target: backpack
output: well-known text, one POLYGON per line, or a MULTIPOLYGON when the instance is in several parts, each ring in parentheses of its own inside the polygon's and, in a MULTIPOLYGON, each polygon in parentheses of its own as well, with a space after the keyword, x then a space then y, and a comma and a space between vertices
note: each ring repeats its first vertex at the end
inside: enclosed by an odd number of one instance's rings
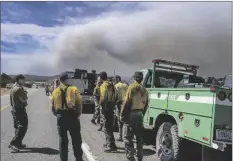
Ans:
POLYGON ((69 86, 68 86, 63 90, 64 89, 60 88, 61 93, 62 105, 62 110, 68 110, 68 108, 66 100, 66 93, 69 86))

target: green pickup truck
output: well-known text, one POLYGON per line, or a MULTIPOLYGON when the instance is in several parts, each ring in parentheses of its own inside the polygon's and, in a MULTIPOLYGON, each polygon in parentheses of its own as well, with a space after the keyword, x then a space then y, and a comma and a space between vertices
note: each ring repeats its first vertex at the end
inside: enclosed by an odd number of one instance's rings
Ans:
POLYGON ((199 67, 197 66, 163 60, 153 60, 153 68, 141 70, 143 72, 144 78, 142 84, 148 90, 149 96, 149 104, 144 117, 144 127, 148 130, 153 130, 156 134, 153 139, 156 141, 156 154, 161 161, 169 161, 177 160, 181 157, 182 141, 184 139, 206 146, 223 151, 228 146, 232 146, 232 93, 231 89, 221 88, 222 87, 207 86, 203 78, 196 76, 199 67))

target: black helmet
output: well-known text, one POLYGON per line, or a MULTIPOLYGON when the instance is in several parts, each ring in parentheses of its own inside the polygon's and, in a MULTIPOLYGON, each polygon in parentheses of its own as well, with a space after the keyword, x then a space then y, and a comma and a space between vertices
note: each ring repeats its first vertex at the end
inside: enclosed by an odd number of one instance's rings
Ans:
POLYGON ((61 73, 59 77, 60 81, 63 82, 68 79, 68 75, 65 71, 64 73, 61 73))
POLYGON ((118 74, 117 76, 116 74, 115 79, 119 79, 121 82, 121 78, 118 74))
POLYGON ((25 79, 25 76, 21 74, 17 75, 15 78, 16 82, 18 82, 20 78, 21 79, 25 79))
POLYGON ((135 72, 134 77, 135 80, 139 82, 141 82, 143 79, 143 73, 141 72, 135 72))
POLYGON ((100 72, 99 75, 99 76, 102 80, 106 80, 107 78, 107 73, 103 71, 104 72, 100 72))

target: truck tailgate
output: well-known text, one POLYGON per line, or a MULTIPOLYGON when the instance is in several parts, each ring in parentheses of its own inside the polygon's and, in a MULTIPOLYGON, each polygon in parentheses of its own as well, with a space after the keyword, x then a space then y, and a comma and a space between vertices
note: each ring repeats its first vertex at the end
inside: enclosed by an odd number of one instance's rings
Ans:
POLYGON ((179 136, 185 138, 204 143, 205 144, 211 144, 212 132, 212 127, 214 100, 214 93, 210 92, 210 90, 205 89, 207 90, 199 89, 201 90, 193 89, 176 89, 178 90, 173 90, 169 91, 168 102, 168 112, 178 113, 177 114, 177 115, 181 114, 183 115, 183 119, 179 119, 177 120, 179 125, 179 136))
POLYGON ((213 139, 214 141, 218 141, 225 142, 231 144, 232 140, 232 103, 229 99, 229 95, 231 95, 231 91, 229 90, 221 90, 217 92, 216 97, 215 103, 214 124, 214 135, 213 139), (224 100, 220 100, 218 94, 218 93, 223 92, 226 94, 224 100))

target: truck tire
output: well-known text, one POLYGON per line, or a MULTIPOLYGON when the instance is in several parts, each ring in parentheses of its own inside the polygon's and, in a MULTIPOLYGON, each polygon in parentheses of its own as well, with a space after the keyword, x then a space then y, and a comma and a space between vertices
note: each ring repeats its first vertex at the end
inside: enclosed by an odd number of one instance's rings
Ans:
POLYGON ((178 129, 176 124, 173 125, 173 124, 169 122, 162 123, 158 130, 156 137, 156 154, 159 161, 179 161, 180 159, 180 140, 178 136, 178 129))

